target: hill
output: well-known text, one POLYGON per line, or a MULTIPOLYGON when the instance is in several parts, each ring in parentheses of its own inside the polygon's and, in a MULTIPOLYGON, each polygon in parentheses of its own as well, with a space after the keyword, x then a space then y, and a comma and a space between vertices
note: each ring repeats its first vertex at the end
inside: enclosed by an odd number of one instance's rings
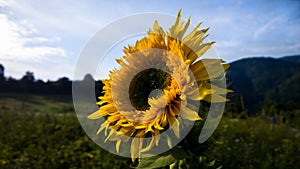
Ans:
POLYGON ((280 58, 280 59, 291 62, 295 62, 300 63, 300 55, 296 55, 292 56, 288 56, 280 58))
POLYGON ((255 58, 249 58, 236 61, 232 63, 228 71, 227 75, 228 83, 235 92, 236 93, 231 96, 234 101, 238 102, 237 100, 241 97, 243 102, 241 103, 250 114, 253 114, 267 104, 273 103, 283 109, 299 109, 300 103, 300 56, 290 56, 277 59, 265 57, 255 58))

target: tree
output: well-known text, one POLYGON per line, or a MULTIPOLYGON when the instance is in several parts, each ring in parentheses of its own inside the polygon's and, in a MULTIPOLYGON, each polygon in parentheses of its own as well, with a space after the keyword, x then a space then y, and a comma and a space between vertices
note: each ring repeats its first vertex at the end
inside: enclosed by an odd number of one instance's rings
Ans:
POLYGON ((5 81, 4 70, 4 66, 0 64, 0 83, 3 83, 5 81))
POLYGON ((35 80, 34 75, 34 73, 29 71, 26 71, 25 75, 22 77, 21 81, 33 82, 35 80))

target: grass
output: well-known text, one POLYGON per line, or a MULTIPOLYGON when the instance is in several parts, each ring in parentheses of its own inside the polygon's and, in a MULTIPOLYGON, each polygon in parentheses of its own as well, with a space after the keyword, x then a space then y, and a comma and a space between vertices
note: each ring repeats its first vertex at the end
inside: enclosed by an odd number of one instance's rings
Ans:
POLYGON ((27 95, 26 96, 11 94, 10 97, 1 95, 0 108, 0 168, 84 168, 118 168, 123 166, 126 168, 130 165, 131 159, 123 158, 111 154, 101 149, 86 136, 77 119, 76 115, 72 109, 72 103, 68 101, 56 101, 57 96, 49 96, 27 95))
POLYGON ((7 109, 19 111, 20 110, 32 113, 69 113, 73 113, 74 112, 72 103, 72 99, 70 96, 64 95, 40 95, 28 94, 6 93, 1 93, 0 96, 0 106, 2 106, 2 108, 7 109))
MULTIPOLYGON (((66 96, 44 95, 29 95, 7 94, 0 94, 0 168, 98 168, 129 168, 131 164, 130 159, 111 154, 100 148, 87 137, 79 123, 72 107, 71 98, 66 96)), ((300 134, 299 129, 293 123, 292 119, 288 119, 288 124, 272 124, 268 117, 259 117, 233 120, 225 116, 214 135, 218 143, 210 147, 211 153, 209 158, 216 159, 215 168, 222 165, 222 168, 263 168, 299 168, 300 164, 300 134)))
POLYGON ((300 130, 291 127, 287 124, 274 124, 270 121, 263 118, 257 117, 253 118, 234 120, 224 118, 218 129, 217 134, 220 138, 222 144, 217 147, 214 151, 220 165, 224 166, 224 168, 295 168, 299 168, 300 164, 300 130))

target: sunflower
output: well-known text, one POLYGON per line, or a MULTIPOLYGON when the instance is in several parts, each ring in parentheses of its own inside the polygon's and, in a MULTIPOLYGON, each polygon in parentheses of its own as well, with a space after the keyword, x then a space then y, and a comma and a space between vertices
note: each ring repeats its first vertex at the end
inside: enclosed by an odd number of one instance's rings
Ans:
POLYGON ((215 42, 204 43, 208 29, 199 29, 201 23, 196 26, 189 34, 185 36, 190 23, 190 18, 185 22, 181 22, 181 11, 179 11, 175 23, 168 31, 164 31, 155 20, 153 28, 149 30, 147 36, 137 41, 134 46, 129 46, 124 48, 124 56, 116 61, 120 64, 120 69, 115 69, 110 72, 109 79, 103 80, 104 85, 103 90, 104 95, 98 98, 101 100, 97 103, 101 108, 87 117, 90 119, 106 118, 99 128, 97 135, 105 129, 106 141, 115 141, 116 151, 119 152, 121 143, 131 141, 130 153, 133 161, 140 157, 140 153, 149 151, 155 146, 159 145, 161 141, 160 134, 170 129, 177 138, 181 136, 180 128, 182 119, 193 122, 201 119, 198 114, 197 104, 201 99, 210 102, 223 102, 227 100, 224 96, 228 91, 227 89, 212 85, 209 80, 216 78, 222 78, 229 65, 218 59, 199 59, 215 42), (145 139, 151 140, 145 143, 145 139))

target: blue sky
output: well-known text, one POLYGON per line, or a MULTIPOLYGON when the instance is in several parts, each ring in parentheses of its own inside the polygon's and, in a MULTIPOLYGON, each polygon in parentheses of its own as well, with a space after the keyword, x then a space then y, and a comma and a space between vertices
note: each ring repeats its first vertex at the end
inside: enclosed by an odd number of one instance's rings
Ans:
POLYGON ((16 78, 21 78, 27 70, 33 71, 36 78, 46 80, 57 80, 59 77, 66 76, 72 79, 74 70, 78 56, 86 43, 92 35, 106 25, 123 17, 139 13, 150 12, 159 12, 172 15, 176 15, 179 9, 182 9, 184 19, 192 16, 191 24, 196 25, 198 22, 203 21, 203 28, 210 27, 209 34, 209 40, 216 41, 215 47, 220 57, 229 62, 247 57, 260 56, 269 56, 276 57, 288 55, 300 54, 300 1, 294 0, 276 0, 272 1, 266 0, 230 0, 226 1, 222 0, 186 1, 155 0, 149 1, 144 0, 126 1, 121 0, 103 1, 91 1, 53 0, 49 1, 35 0, 0 0, 0 63, 4 65, 6 76, 12 76, 16 78))

